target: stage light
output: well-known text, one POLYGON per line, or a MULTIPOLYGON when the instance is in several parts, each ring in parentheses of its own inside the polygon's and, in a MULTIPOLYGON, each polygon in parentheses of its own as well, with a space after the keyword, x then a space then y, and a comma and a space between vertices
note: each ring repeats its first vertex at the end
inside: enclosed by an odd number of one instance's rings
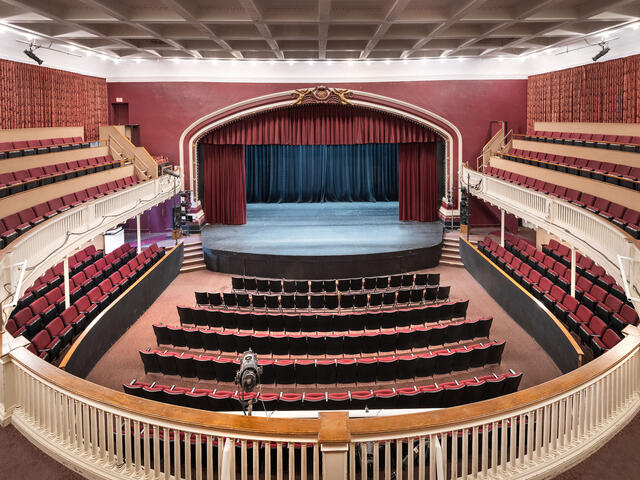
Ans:
POLYGON ((591 59, 595 62, 607 54, 610 50, 609 46, 604 42, 602 42, 601 44, 600 42, 601 50, 591 59))
POLYGON ((43 61, 43 60, 38 57, 34 52, 35 48, 32 46, 29 48, 24 50, 23 52, 25 55, 33 60, 39 64, 37 65, 42 65, 43 61))

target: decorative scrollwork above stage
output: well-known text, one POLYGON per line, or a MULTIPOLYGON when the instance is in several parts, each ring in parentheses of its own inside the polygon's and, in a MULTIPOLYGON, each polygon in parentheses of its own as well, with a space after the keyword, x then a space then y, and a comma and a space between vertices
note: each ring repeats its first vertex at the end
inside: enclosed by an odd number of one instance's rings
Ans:
POLYGON ((295 100, 292 105, 313 104, 320 103, 337 104, 350 105, 351 103, 348 98, 352 97, 352 92, 347 89, 332 88, 324 86, 316 86, 318 87, 310 88, 298 89, 291 93, 295 100))

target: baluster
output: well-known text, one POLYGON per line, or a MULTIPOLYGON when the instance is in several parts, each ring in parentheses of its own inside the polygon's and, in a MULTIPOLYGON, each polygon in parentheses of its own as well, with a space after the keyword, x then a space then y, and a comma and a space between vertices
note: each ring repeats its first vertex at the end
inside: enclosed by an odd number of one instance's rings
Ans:
POLYGON ((442 458, 443 462, 443 472, 445 480, 447 476, 447 460, 448 456, 447 449, 447 443, 448 433, 446 432, 442 432, 441 437, 442 458))
POLYGON ((62 442, 64 446, 70 447, 72 442, 71 428, 69 412, 69 398, 65 395, 61 395, 62 420, 62 442))
POLYGON ((488 423, 483 423, 482 428, 482 440, 481 447, 482 451, 481 456, 481 471, 486 477, 489 469, 488 464, 488 443, 489 427, 488 423))
POLYGON ((348 471, 349 469, 348 478, 351 480, 355 480, 355 445, 356 444, 352 443, 349 446, 349 458, 348 471))
POLYGON ((425 437, 420 435, 418 443, 418 476, 419 480, 425 480, 425 437))
POLYGON ((536 440, 534 438, 534 430, 536 422, 536 417, 534 411, 529 411, 527 414, 527 438, 526 442, 527 446, 526 453, 526 457, 527 463, 531 463, 533 460, 533 452, 536 444, 536 440))
POLYGON ((137 420, 133 420, 133 429, 131 432, 131 437, 133 442, 134 452, 134 458, 132 459, 134 463, 134 467, 136 475, 140 475, 142 461, 141 456, 141 435, 140 422, 137 420))
POLYGON ((368 468, 367 459, 368 455, 367 448, 367 442, 359 442, 360 451, 361 471, 361 480, 367 480, 368 474, 368 468))
MULTIPOLYGON (((207 434, 206 437, 206 462, 207 480, 213 480, 213 439, 211 435, 207 434)), ((260 477, 254 473, 254 478, 257 479, 260 477)), ((254 449, 254 450, 258 448, 257 444, 254 449)), ((255 463, 254 468, 255 470, 255 463)))
POLYGON ((282 442, 277 442, 276 447, 276 472, 277 480, 282 480, 283 478, 283 459, 282 446, 282 442))
POLYGON ((82 415, 81 436, 82 434, 82 446, 83 444, 85 454, 89 454, 90 449, 91 445, 91 427, 89 417, 89 405, 81 403, 77 403, 81 409, 82 415))
MULTIPOLYGON (((218 478, 221 478, 222 466, 223 453, 225 440, 224 437, 218 437, 218 443, 217 447, 218 453, 218 466, 217 470, 218 474, 218 478)), ((266 475, 265 473, 265 478, 269 478, 266 475)))
POLYGON ((492 436, 491 459, 491 472, 492 476, 497 476, 498 450, 498 439, 499 435, 498 422, 494 421, 492 424, 492 433, 491 438, 492 436))
POLYGON ((432 433, 429 437, 429 480, 437 479, 437 460, 436 455, 435 440, 436 436, 432 433))
MULTIPOLYGON (((143 445, 144 473, 146 477, 150 476, 152 470, 151 463, 151 455, 150 432, 150 428, 151 428, 149 423, 144 422, 142 426, 143 430, 143 445)), ((140 459, 135 462, 140 464, 140 459)), ((138 442, 139 444, 139 435, 137 437, 138 442)))
POLYGON ((132 453, 131 436, 132 432, 131 427, 131 423, 129 418, 125 416, 124 421, 124 430, 125 450, 124 455, 125 453, 125 471, 130 471, 131 467, 131 459, 132 453))
MULTIPOLYGON (((300 476, 301 480, 307 480, 307 450, 310 444, 302 443, 300 453, 300 476)), ((254 478, 258 478, 254 476, 254 478)), ((257 456, 256 459, 257 462, 257 456)))
MULTIPOLYGON (((180 446, 185 441, 180 430, 173 429, 174 447, 174 475, 175 479, 179 480, 182 478, 181 473, 181 450, 180 446)), ((224 447, 224 443, 222 443, 222 448, 224 447)))
POLYGON ((165 480, 169 479, 171 474, 171 470, 170 463, 171 459, 170 454, 170 437, 171 433, 168 427, 163 427, 163 440, 164 462, 164 474, 165 480))
POLYGON ((402 462, 403 458, 402 451, 402 439, 396 439, 396 473, 395 478, 401 480, 402 480, 403 473, 402 462))
POLYGON ((469 432, 466 428, 461 430, 462 448, 462 452, 461 473, 460 471, 461 477, 459 477, 463 479, 467 478, 469 471, 469 467, 468 463, 469 457, 469 432))
POLYGON ((288 476, 289 480, 294 480, 295 476, 295 446, 294 442, 288 442, 287 445, 289 455, 288 462, 288 476))
POLYGON ((384 445, 384 462, 385 480, 391 480, 391 440, 385 440, 384 445))
POLYGON ((247 443, 246 439, 242 439, 241 442, 241 478, 242 480, 246 480, 247 478, 247 443))
MULTIPOLYGON (((451 446, 452 444, 451 453, 451 479, 454 480, 458 478, 458 464, 457 460, 458 456, 458 431, 453 429, 451 436, 451 446)), ((430 477, 431 480, 435 477, 430 477)))
POLYGON ((380 470, 379 461, 379 442, 375 441, 377 442, 373 442, 373 480, 379 480, 379 468, 380 470))
MULTIPOLYGON (((265 480, 272 478, 271 471, 271 442, 269 441, 264 443, 265 455, 265 464, 264 468, 265 474, 265 480)), ((318 478, 316 474, 317 464, 318 459, 314 456, 314 479, 318 478)), ((315 455, 315 450, 314 453, 315 455)))
POLYGON ((202 447, 201 434, 196 432, 195 437, 195 462, 196 480, 202 480, 202 447))
POLYGON ((415 437, 409 437, 407 440, 408 463, 407 466, 407 480, 414 480, 414 443, 415 437))
POLYGON ((508 454, 507 445, 507 438, 509 434, 509 428, 508 424, 509 420, 507 418, 503 418, 500 423, 501 423, 501 443, 500 452, 501 456, 500 463, 503 472, 506 472, 507 468, 507 452, 508 454))
POLYGON ((153 455, 154 459, 153 464, 153 477, 157 479, 160 478, 161 471, 160 466, 161 457, 160 454, 160 428, 157 424, 153 424, 153 455))
POLYGON ((97 414, 97 410, 93 407, 89 407, 90 411, 89 410, 90 418, 90 433, 91 455, 94 460, 98 454, 98 443, 97 439, 98 437, 97 414))
POLYGON ((122 465, 124 461, 123 456, 123 448, 122 444, 123 436, 123 429, 121 416, 117 415, 114 415, 114 421, 116 433, 116 465, 122 465))

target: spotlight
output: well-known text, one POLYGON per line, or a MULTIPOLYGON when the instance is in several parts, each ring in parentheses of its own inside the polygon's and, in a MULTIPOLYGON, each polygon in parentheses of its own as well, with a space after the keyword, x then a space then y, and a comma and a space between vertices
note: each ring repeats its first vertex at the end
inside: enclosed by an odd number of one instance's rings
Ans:
POLYGON ((43 60, 38 57, 34 52, 35 49, 33 45, 29 47, 30 48, 24 50, 23 53, 30 58, 39 64, 40 66, 43 62, 43 60))
POLYGON ((591 58, 595 62, 607 54, 610 50, 609 46, 604 42, 603 42, 599 44, 601 48, 601 51, 596 54, 596 55, 591 58))

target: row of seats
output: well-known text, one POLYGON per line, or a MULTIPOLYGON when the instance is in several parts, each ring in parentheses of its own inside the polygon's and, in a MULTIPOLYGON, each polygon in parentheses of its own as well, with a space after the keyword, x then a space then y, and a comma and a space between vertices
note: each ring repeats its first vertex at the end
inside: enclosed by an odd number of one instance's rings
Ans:
POLYGON ((325 309, 329 310, 378 307, 379 308, 410 304, 423 304, 429 302, 443 301, 449 298, 450 286, 429 286, 425 287, 403 288, 383 292, 363 293, 345 293, 287 294, 277 295, 251 294, 244 292, 229 292, 219 293, 195 292, 197 306, 208 305, 225 308, 241 308, 287 310, 293 309, 300 310, 320 310, 325 309))
POLYGON ((417 349, 489 337, 493 317, 484 317, 479 319, 449 322, 435 325, 399 328, 380 331, 374 330, 348 332, 260 333, 250 333, 234 330, 200 329, 158 324, 153 325, 154 332, 158 345, 168 345, 208 351, 233 352, 241 353, 250 349, 258 354, 303 356, 308 355, 333 355, 370 353, 417 349))
MULTIPOLYGON (((628 300, 622 288, 616 284, 614 279, 608 275, 599 276, 594 279, 593 274, 594 270, 586 270, 576 268, 575 300, 569 295, 571 279, 570 274, 562 278, 562 280, 554 278, 555 271, 547 270, 546 277, 564 291, 567 304, 562 308, 566 309, 562 313, 556 312, 559 317, 564 320, 568 313, 575 313, 577 303, 583 303, 591 310, 609 323, 616 332, 620 332, 628 324, 637 324, 638 316, 628 300)), ((536 256, 544 255, 545 263, 541 266, 538 262, 534 266, 539 272, 551 263, 555 262, 560 255, 550 250, 547 245, 548 256, 536 249, 536 256)), ((525 260, 531 258, 530 252, 521 250, 522 243, 514 244, 510 242, 507 245, 514 254, 525 260)), ((544 290, 551 284, 540 280, 537 289, 544 290)), ((523 271, 519 270, 513 273, 518 277, 523 271)), ((517 261, 512 261, 511 266, 517 265, 517 261)), ((555 294, 558 298, 561 294, 556 290, 555 294)), ((552 286, 549 295, 554 290, 552 286)))
MULTIPOLYGON (((582 323, 583 313, 577 316, 581 301, 571 296, 567 291, 551 281, 548 277, 544 277, 536 270, 531 270, 525 275, 526 268, 520 268, 523 264, 516 268, 518 259, 498 245, 496 249, 491 243, 484 251, 507 272, 520 282, 524 286, 551 311, 574 331, 586 328, 590 336, 581 334, 581 339, 591 347, 595 357, 616 345, 622 339, 615 330, 619 331, 626 325, 618 315, 624 303, 618 298, 609 293, 605 298, 604 303, 599 301, 590 315, 586 315, 585 321, 589 322, 586 326, 582 323), (606 319, 605 328, 594 331, 587 329, 595 318, 602 321, 606 319), (605 338, 604 334, 606 329, 610 331, 605 338)), ((582 298, 588 298, 591 292, 583 292, 582 298)), ((601 289, 596 284, 593 289, 601 289)), ((634 322, 637 323, 637 314, 634 322)), ((600 323, 595 321, 594 325, 600 323)))
POLYGON ((92 288, 66 309, 62 288, 57 287, 16 314, 13 319, 16 331, 11 333, 15 335, 24 334, 28 339, 32 336, 30 348, 43 359, 53 361, 72 338, 83 330, 88 324, 132 283, 157 261, 165 252, 156 246, 155 250, 149 247, 121 267, 98 285, 92 288), (74 330, 72 334, 68 333, 70 329, 74 330))
POLYGON ((339 392, 335 393, 312 392, 308 393, 259 393, 245 394, 229 391, 180 387, 133 381, 122 386, 125 392, 139 397, 181 406, 213 411, 235 411, 242 410, 241 400, 255 399, 266 411, 285 410, 335 410, 397 408, 436 408, 449 407, 497 397, 517 391, 523 373, 511 371, 500 375, 495 374, 458 381, 396 389, 389 389, 339 392))
MULTIPOLYGON (((588 293, 591 289, 593 284, 595 284, 606 292, 614 295, 623 301, 627 301, 626 295, 623 288, 618 284, 612 276, 607 274, 603 267, 597 264, 591 259, 583 255, 579 252, 576 252, 576 287, 578 291, 588 293), (584 281, 579 278, 584 276, 584 281)), ((571 262, 571 250, 565 245, 561 244, 552 238, 549 243, 542 245, 542 252, 569 267, 571 262)), ((522 250, 521 244, 515 243, 513 245, 522 250)), ((512 246, 512 241, 508 243, 512 246)))
MULTIPOLYGON (((93 265, 98 270, 103 271, 107 271, 108 266, 116 265, 116 262, 124 263, 134 256, 135 252, 128 243, 125 243, 105 256, 103 250, 96 250, 95 246, 91 245, 71 256, 68 259, 70 282, 73 280, 73 275, 93 265), (104 263, 95 264, 104 256, 104 263), (125 253, 129 258, 124 257, 125 253)), ((44 296, 50 291, 56 287, 61 286, 64 288, 64 263, 61 262, 48 269, 29 287, 25 291, 21 298, 18 300, 16 308, 12 314, 29 305, 38 298, 44 296)))
POLYGON ((458 318, 466 318, 468 299, 460 301, 385 310, 365 310, 335 313, 327 312, 292 312, 288 313, 270 312, 241 312, 226 310, 217 310, 199 307, 177 306, 181 325, 191 325, 230 329, 257 331, 285 331, 294 332, 305 331, 309 332, 318 331, 341 331, 403 327, 413 325, 420 325, 458 318))
MULTIPOLYGON (((14 321, 15 332, 10 329, 10 333, 17 335, 23 334, 26 338, 32 338, 55 317, 65 311, 65 284, 61 284, 50 289, 45 294, 33 299, 28 305, 12 313, 10 320, 14 321)), ((85 269, 99 272, 99 281, 84 290, 76 286, 72 279, 70 279, 70 304, 75 305, 82 297, 87 296, 83 306, 87 306, 87 299, 92 304, 94 299, 100 298, 104 293, 112 291, 114 284, 126 289, 126 283, 117 270, 123 262, 131 258, 130 254, 135 255, 135 251, 131 250, 124 251, 119 248, 120 252, 116 257, 116 251, 112 252, 105 257, 100 257, 94 263, 90 257, 81 265, 87 265, 85 269)), ((74 257, 80 256, 77 253, 74 257)))
POLYGON ((36 167, 12 172, 0 173, 0 198, 15 194, 38 187, 106 170, 117 167, 121 165, 121 161, 115 161, 110 155, 100 157, 77 160, 41 167, 36 167))
POLYGON ((440 273, 419 273, 415 274, 402 274, 387 276, 353 278, 343 279, 317 280, 298 280, 278 279, 232 276, 232 288, 236 291, 245 291, 263 293, 296 293, 300 294, 315 293, 333 293, 337 291, 344 293, 350 292, 375 291, 385 291, 390 288, 411 287, 423 287, 429 285, 439 285, 440 273))
POLYGON ((0 248, 3 248, 21 235, 48 219, 71 208, 111 193, 125 189, 140 182, 134 175, 123 178, 73 193, 68 194, 23 210, 0 219, 0 248))
POLYGON ((581 158, 569 157, 540 152, 535 152, 517 149, 512 149, 506 154, 502 154, 500 157, 518 162, 541 167, 594 179, 594 180, 603 181, 635 190, 640 190, 640 167, 635 167, 607 162, 603 162, 581 158))
POLYGON ((590 211, 613 223, 624 230, 635 238, 640 238, 640 211, 611 202, 606 199, 565 187, 504 170, 489 166, 485 171, 486 174, 509 182, 554 196, 590 211))
MULTIPOLYGON (((310 384, 332 384, 386 382, 447 374, 500 363, 505 345, 505 341, 475 344, 452 349, 444 349, 432 352, 396 356, 357 358, 347 358, 312 360, 297 360, 283 359, 258 361, 262 368, 261 383, 265 385, 310 384)), ((145 373, 155 373, 222 382, 233 382, 241 360, 148 349, 139 351, 145 373)))
MULTIPOLYGON (((571 267, 570 250, 565 246, 561 246, 559 251, 553 251, 543 244, 543 251, 537 249, 525 240, 515 236, 505 235, 505 248, 516 256, 521 257, 543 275, 548 277, 552 282, 557 284, 569 292, 571 281, 571 267)), ((610 293, 623 301, 627 300, 623 288, 617 284, 616 280, 590 258, 576 251, 576 275, 577 283, 580 283, 580 277, 584 277, 584 283, 580 284, 589 287, 584 290, 588 292, 594 284, 604 290, 606 294, 610 293)), ((552 245, 558 245, 558 242, 553 241, 552 245)))
POLYGON ((612 134, 584 133, 549 131, 534 131, 533 133, 522 135, 514 135, 515 138, 521 138, 525 140, 560 144, 620 150, 631 152, 640 152, 640 136, 618 135, 612 134))
POLYGON ((25 140, 0 143, 0 159, 12 158, 37 154, 49 153, 90 147, 90 142, 86 142, 80 137, 59 137, 57 138, 45 139, 25 140))

